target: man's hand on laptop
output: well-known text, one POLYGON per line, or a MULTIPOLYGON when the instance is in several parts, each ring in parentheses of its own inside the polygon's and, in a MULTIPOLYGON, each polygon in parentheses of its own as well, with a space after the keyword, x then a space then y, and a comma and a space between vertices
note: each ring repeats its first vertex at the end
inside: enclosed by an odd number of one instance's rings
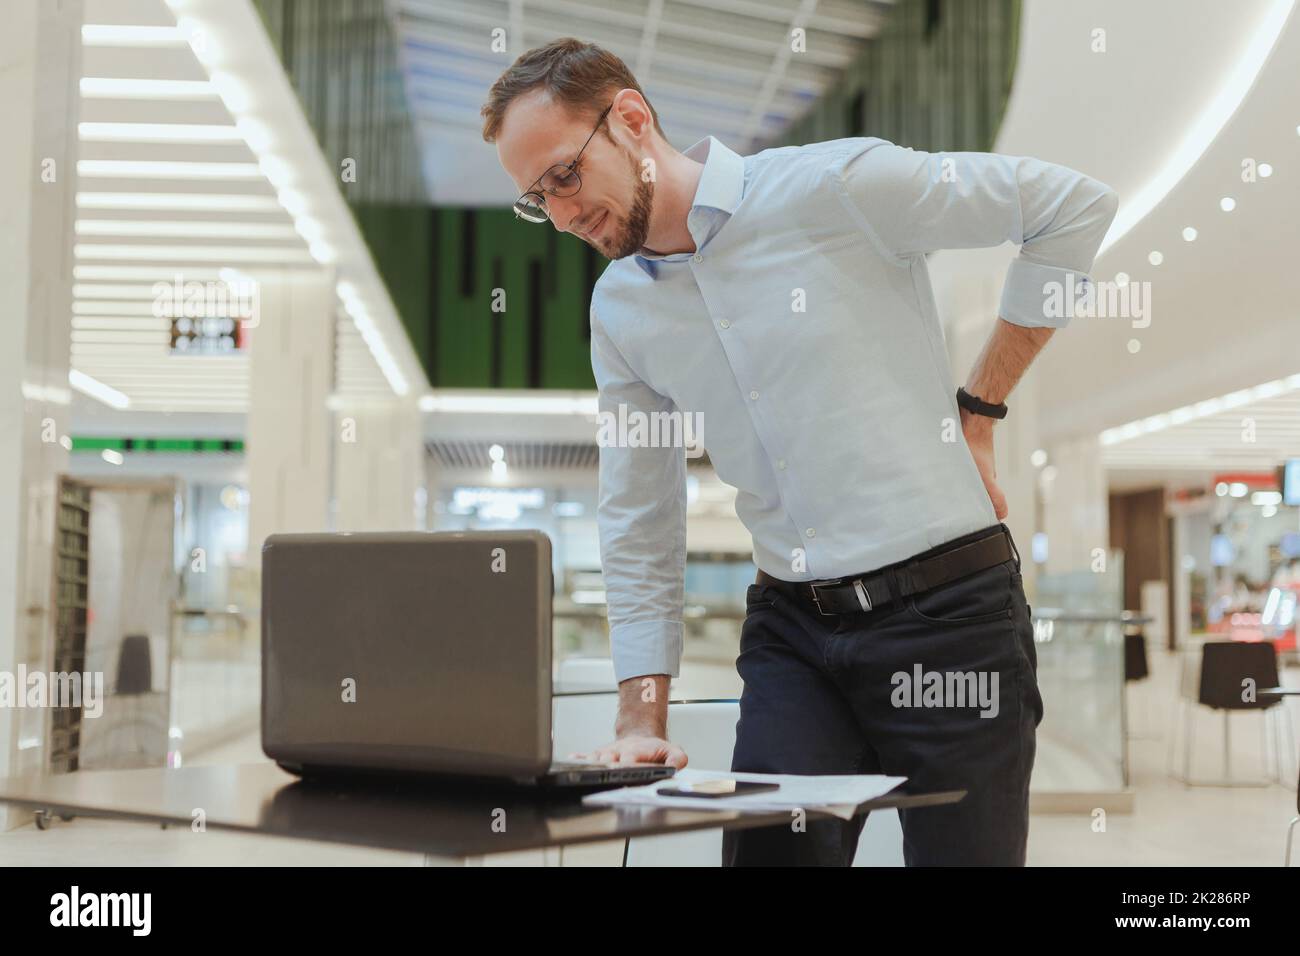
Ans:
POLYGON ((601 764, 666 764, 680 769, 685 767, 688 761, 687 755, 681 748, 665 739, 651 736, 631 736, 620 738, 587 754, 575 754, 574 758, 601 764))
POLYGON ((669 677, 664 674, 627 679, 619 684, 619 706, 614 741, 589 753, 575 754, 575 758, 601 763, 645 763, 666 764, 681 770, 689 760, 684 750, 667 739, 667 714, 669 677))

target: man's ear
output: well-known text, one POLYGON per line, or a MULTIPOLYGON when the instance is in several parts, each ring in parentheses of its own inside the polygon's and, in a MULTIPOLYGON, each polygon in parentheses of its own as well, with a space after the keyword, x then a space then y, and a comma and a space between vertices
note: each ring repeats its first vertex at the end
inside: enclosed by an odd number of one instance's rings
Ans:
POLYGON ((613 97, 610 115, 617 118, 619 122, 635 140, 644 140, 655 127, 648 105, 640 93, 630 88, 624 88, 613 97))

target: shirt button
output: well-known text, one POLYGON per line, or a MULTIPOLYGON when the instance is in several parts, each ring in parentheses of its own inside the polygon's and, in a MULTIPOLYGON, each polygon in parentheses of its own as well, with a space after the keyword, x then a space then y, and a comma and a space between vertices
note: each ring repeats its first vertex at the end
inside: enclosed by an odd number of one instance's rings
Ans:
POLYGON ((777 462, 778 469, 785 470, 787 466, 785 459, 779 459, 777 462))
POLYGON ((696 263, 702 263, 703 259, 702 255, 698 254, 693 256, 693 261, 696 263))
POLYGON ((757 400, 760 394, 755 390, 750 390, 749 396, 751 400, 757 400))
POLYGON ((812 528, 808 528, 805 533, 808 538, 814 538, 816 534, 816 529, 812 528))
POLYGON ((730 328, 730 322, 724 319, 719 322, 720 327, 725 330, 730 328))

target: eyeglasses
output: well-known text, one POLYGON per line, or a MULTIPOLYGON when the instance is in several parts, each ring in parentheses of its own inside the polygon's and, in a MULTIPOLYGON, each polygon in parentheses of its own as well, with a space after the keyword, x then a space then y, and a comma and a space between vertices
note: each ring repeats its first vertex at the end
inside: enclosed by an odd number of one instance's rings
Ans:
POLYGON ((581 189, 581 180, 576 168, 586 148, 612 107, 612 102, 602 113, 596 125, 576 157, 571 163, 553 165, 543 173, 513 205, 515 216, 529 222, 542 223, 549 220, 549 212, 546 205, 546 195, 564 198, 575 195, 581 189))

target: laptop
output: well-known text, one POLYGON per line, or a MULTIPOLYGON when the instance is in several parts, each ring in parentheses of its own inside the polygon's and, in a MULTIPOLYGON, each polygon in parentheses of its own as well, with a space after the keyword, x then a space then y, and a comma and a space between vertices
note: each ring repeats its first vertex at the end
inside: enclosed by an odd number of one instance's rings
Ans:
POLYGON ((649 782, 672 776, 674 768, 661 765, 618 765, 552 761, 552 580, 550 539, 540 531, 486 531, 482 532, 275 534, 262 547, 262 748, 283 769, 302 776, 372 773, 399 773, 511 782, 530 785, 597 788, 649 782))

